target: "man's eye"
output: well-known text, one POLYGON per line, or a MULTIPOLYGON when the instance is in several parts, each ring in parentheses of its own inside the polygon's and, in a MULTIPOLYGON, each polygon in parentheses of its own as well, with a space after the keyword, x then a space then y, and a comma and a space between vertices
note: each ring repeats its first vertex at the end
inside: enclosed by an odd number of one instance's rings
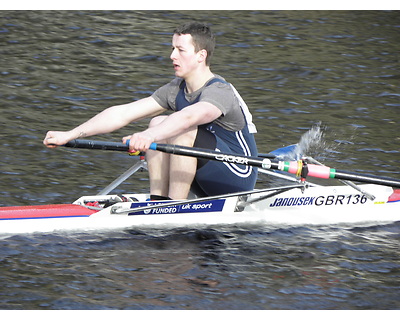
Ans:
POLYGON ((177 47, 177 48, 172 47, 171 50, 172 51, 174 51, 176 49, 180 52, 184 52, 185 50, 183 48, 177 47))

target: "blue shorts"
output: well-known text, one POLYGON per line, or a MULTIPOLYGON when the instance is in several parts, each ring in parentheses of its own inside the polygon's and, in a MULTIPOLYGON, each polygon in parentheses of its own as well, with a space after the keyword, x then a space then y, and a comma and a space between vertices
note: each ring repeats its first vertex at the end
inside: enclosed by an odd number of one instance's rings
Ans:
MULTIPOLYGON (((242 191, 249 191, 254 189, 257 177, 257 168, 250 166, 234 164, 211 160, 206 160, 198 159, 198 167, 192 187, 192 192, 199 196, 211 196, 242 191)), ((196 147, 220 151, 226 153, 250 156, 257 156, 258 152, 253 134, 250 134, 246 125, 241 131, 234 132, 226 130, 216 124, 212 124, 207 126, 199 126, 198 132, 194 146, 196 147)))

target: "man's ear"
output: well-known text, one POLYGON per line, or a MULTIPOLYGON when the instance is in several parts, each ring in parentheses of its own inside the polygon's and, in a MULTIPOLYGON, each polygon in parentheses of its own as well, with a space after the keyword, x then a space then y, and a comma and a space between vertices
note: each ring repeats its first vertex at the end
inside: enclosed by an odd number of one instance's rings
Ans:
POLYGON ((198 54, 198 61, 199 63, 204 62, 205 62, 206 59, 208 54, 206 50, 204 49, 203 49, 199 51, 198 54))

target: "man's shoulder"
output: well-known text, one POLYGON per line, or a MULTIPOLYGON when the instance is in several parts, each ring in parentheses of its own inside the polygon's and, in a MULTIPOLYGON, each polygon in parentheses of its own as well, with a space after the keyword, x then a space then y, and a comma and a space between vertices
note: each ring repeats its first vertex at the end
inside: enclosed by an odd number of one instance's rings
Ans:
POLYGON ((224 91, 228 92, 232 91, 231 88, 231 84, 224 78, 218 75, 214 74, 214 77, 209 80, 206 84, 204 88, 205 91, 213 92, 214 91, 222 89, 224 91))
POLYGON ((229 84, 227 80, 223 77, 217 74, 214 74, 214 76, 211 80, 211 81, 216 82, 229 84))

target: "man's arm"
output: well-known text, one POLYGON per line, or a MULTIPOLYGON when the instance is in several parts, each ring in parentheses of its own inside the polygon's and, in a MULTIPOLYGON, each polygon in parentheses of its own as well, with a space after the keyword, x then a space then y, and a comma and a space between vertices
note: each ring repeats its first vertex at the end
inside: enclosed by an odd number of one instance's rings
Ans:
POLYGON ((110 107, 106 109, 87 121, 75 128, 69 131, 49 131, 46 136, 43 142, 47 147, 53 147, 56 145, 62 145, 73 139, 112 132, 125 126, 130 123, 141 119, 159 114, 165 111, 151 96, 137 101, 126 104, 110 107))
POLYGON ((124 143, 130 138, 130 149, 138 151, 147 151, 152 142, 158 142, 184 133, 200 125, 214 121, 216 119, 222 115, 222 111, 212 104, 207 102, 199 102, 192 105, 188 106, 177 112, 173 113, 167 117, 159 124, 157 126, 151 127, 145 130, 123 138, 124 143))

